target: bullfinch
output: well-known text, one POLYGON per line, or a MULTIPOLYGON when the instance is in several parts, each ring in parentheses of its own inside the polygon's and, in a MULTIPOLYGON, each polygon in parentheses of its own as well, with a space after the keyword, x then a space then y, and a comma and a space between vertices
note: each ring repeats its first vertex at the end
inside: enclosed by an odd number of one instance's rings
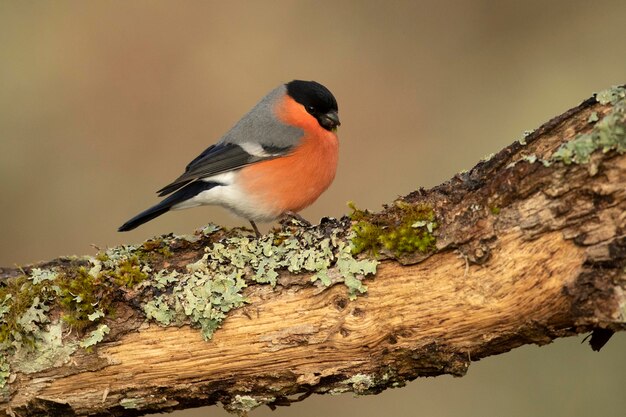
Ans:
POLYGON ((285 215, 293 215, 311 204, 329 187, 335 176, 338 158, 338 138, 335 131, 340 124, 336 99, 326 87, 314 81, 295 80, 275 88, 238 121, 218 142, 210 146, 188 164, 183 174, 158 192, 161 197, 168 196, 159 203, 135 216, 120 227, 117 231, 129 231, 169 211, 205 205, 216 205, 224 207, 238 215, 249 220, 256 234, 260 235, 255 222, 268 222, 285 215))

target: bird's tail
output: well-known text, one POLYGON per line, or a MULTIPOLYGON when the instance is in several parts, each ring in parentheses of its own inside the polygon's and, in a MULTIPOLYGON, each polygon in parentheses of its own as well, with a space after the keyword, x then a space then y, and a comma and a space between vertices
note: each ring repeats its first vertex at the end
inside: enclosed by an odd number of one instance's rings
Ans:
POLYGON ((128 221, 118 228, 118 232, 128 231, 132 230, 141 225, 171 210, 173 206, 194 197, 201 192, 212 188, 220 184, 217 183, 200 181, 196 181, 180 189, 159 203, 140 213, 128 221))

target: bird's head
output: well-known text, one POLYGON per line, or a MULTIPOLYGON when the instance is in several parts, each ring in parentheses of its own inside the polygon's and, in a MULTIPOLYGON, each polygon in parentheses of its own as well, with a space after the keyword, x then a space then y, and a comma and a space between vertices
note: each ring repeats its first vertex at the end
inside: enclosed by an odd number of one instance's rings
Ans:
POLYGON ((323 85, 314 81, 294 80, 286 84, 287 94, 297 102, 303 106, 307 112, 317 120, 320 126, 329 131, 334 131, 341 124, 339 118, 337 101, 331 92, 323 85))

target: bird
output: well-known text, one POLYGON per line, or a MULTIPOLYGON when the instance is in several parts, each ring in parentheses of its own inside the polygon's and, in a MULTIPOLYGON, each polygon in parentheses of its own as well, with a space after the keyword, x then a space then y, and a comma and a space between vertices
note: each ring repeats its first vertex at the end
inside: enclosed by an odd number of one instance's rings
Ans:
POLYGON ((293 80, 275 88, 264 97, 214 144, 208 147, 187 165, 183 174, 157 192, 163 200, 132 218, 118 228, 118 232, 129 231, 169 211, 207 205, 221 206, 249 221, 257 237, 262 236, 255 222, 270 222, 285 216, 299 217, 298 212, 312 204, 334 181, 338 162, 339 144, 337 129, 340 125, 337 100, 327 87, 315 81, 293 80))

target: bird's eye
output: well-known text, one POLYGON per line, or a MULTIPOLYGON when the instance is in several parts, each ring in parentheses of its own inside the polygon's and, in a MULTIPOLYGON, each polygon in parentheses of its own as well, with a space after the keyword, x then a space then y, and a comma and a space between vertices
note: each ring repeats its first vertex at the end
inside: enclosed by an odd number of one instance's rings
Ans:
POLYGON ((315 107, 313 106, 306 106, 306 109, 308 113, 313 114, 315 111, 315 107))

